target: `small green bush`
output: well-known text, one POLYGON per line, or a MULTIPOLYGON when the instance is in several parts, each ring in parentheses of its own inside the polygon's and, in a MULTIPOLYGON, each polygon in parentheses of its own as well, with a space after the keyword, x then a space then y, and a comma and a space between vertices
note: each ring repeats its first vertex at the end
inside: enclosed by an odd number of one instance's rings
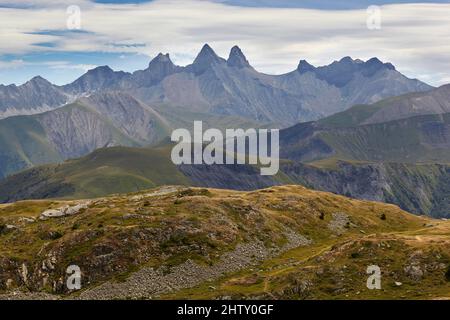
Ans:
POLYGON ((445 274, 445 277, 448 282, 450 282, 450 265, 449 265, 445 274))

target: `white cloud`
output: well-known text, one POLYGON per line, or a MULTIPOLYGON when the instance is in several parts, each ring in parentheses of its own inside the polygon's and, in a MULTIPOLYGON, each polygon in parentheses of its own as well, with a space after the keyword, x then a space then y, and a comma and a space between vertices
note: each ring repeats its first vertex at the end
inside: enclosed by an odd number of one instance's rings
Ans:
POLYGON ((78 70, 83 70, 81 71, 86 72, 97 67, 97 65, 89 64, 73 64, 67 61, 53 61, 44 63, 50 67, 48 68, 55 69, 78 70))
MULTIPOLYGON (((450 68, 450 4, 403 4, 382 6, 382 25, 380 30, 368 30, 366 26, 367 10, 324 11, 295 8, 259 8, 228 6, 220 3, 201 0, 163 0, 137 5, 114 5, 96 4, 81 0, 70 2, 81 6, 81 27, 89 33, 70 33, 63 36, 29 33, 47 30, 66 30, 66 4, 56 0, 46 0, 29 9, 0 9, 0 53, 20 54, 45 50, 80 51, 136 52, 152 56, 160 52, 170 52, 175 61, 180 64, 190 63, 204 42, 209 42, 221 56, 226 56, 231 46, 237 44, 241 47, 251 63, 260 71, 270 73, 283 73, 294 69, 300 59, 306 59, 314 64, 321 65, 348 55, 357 58, 367 59, 376 56, 385 61, 390 61, 401 71, 412 77, 422 77, 432 83, 439 84, 448 81, 448 74, 442 72, 450 68), (56 41, 56 48, 39 47, 34 44, 56 41), (146 44, 137 46, 114 46, 113 43, 146 44)), ((20 1, 21 4, 35 1, 20 1)))
POLYGON ((0 60, 0 69, 14 69, 25 65, 25 62, 21 59, 13 59, 15 60, 8 61, 4 61, 0 60))
POLYGON ((85 72, 92 69, 97 67, 97 65, 91 64, 74 64, 68 61, 57 61, 35 62, 25 61, 21 59, 14 59, 16 60, 4 61, 0 60, 0 70, 10 69, 14 69, 26 66, 46 66, 51 69, 56 69, 77 70, 81 70, 85 72))

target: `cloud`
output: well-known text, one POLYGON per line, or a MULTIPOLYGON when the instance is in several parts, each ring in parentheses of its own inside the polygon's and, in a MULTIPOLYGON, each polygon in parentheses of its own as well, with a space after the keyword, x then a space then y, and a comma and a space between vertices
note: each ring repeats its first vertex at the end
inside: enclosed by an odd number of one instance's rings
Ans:
POLYGON ((3 69, 13 69, 21 67, 25 65, 25 62, 21 59, 13 59, 15 60, 5 61, 0 60, 0 70, 3 69))
POLYGON ((238 6, 259 7, 298 8, 323 9, 327 10, 346 9, 364 9, 371 5, 380 5, 398 3, 448 3, 448 0, 347 0, 343 1, 329 0, 260 0, 217 0, 215 1, 238 6))
POLYGON ((91 64, 74 64, 67 61, 52 61, 51 62, 47 62, 43 63, 46 64, 49 68, 54 69, 76 70, 81 70, 84 72, 86 72, 97 67, 97 65, 91 64))
POLYGON ((15 1, 28 9, 0 7, 0 52, 14 55, 19 58, 23 54, 49 51, 138 53, 153 56, 160 52, 170 52, 176 63, 186 64, 191 62, 204 42, 208 42, 221 56, 226 56, 232 45, 238 44, 258 71, 278 74, 293 70, 301 58, 317 65, 327 64, 344 56, 366 59, 376 56, 385 61, 390 61, 401 71, 412 77, 421 77, 436 85, 448 81, 448 74, 443 74, 442 70, 450 70, 450 4, 403 4, 385 5, 381 7, 381 30, 369 30, 366 25, 368 15, 365 9, 343 10, 322 10, 298 8, 249 7, 233 6, 214 1, 198 0, 162 0, 136 4, 107 4, 84 1, 72 1, 81 7, 81 31, 67 31, 67 5, 60 1, 45 0, 37 5, 35 1, 15 1), (46 46, 35 44, 52 44, 46 46))
POLYGON ((37 62, 25 61, 21 59, 17 59, 13 60, 6 61, 4 60, 0 60, 0 70, 15 69, 24 67, 29 66, 46 66, 51 69, 56 69, 77 70, 81 70, 84 72, 97 67, 97 65, 91 64, 74 64, 68 61, 53 61, 37 62))

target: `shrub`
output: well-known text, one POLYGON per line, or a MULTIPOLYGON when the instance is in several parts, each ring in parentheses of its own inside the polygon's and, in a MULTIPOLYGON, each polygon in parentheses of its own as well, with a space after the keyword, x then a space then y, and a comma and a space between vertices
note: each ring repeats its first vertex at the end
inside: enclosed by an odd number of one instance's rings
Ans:
POLYGON ((448 282, 450 282, 450 265, 449 265, 445 274, 445 277, 448 282))

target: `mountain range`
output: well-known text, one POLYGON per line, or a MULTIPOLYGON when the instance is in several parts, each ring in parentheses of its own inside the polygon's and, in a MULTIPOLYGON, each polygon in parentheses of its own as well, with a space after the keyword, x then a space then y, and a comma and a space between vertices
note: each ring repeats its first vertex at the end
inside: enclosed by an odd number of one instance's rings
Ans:
POLYGON ((284 184, 299 184, 352 197, 394 203, 411 212, 447 218, 450 206, 447 195, 450 187, 450 85, 434 88, 417 80, 409 79, 397 71, 393 65, 374 58, 367 61, 356 60, 346 57, 327 66, 315 67, 302 59, 295 71, 281 75, 268 75, 257 72, 238 47, 232 47, 228 60, 220 57, 206 44, 192 63, 184 67, 174 65, 167 54, 160 54, 150 62, 148 68, 131 73, 117 72, 106 66, 95 68, 71 83, 63 86, 56 86, 37 76, 22 86, 1 86, 0 111, 5 118, 0 121, 0 177, 8 177, 0 182, 0 202, 54 197, 75 198, 102 196, 114 193, 135 191, 166 184, 191 185, 246 190, 284 184), (173 165, 170 161, 170 146, 166 140, 174 128, 192 128, 192 120, 203 120, 205 127, 225 128, 274 127, 285 128, 280 131, 280 173, 272 177, 261 177, 254 166, 237 166, 173 165))
POLYGON ((449 218, 450 212, 450 84, 435 88, 404 76, 392 65, 373 58, 365 62, 346 57, 327 66, 315 67, 303 60, 293 72, 277 76, 262 74, 255 70, 238 47, 232 47, 228 60, 221 58, 206 44, 191 65, 183 67, 174 65, 167 54, 160 54, 151 61, 148 68, 131 73, 117 72, 105 65, 91 70, 70 84, 57 87, 39 76, 20 86, 0 86, 0 281, 0 299, 370 299, 447 299, 450 286, 449 218), (259 165, 175 164, 171 161, 172 142, 168 138, 174 128, 192 129, 193 120, 202 120, 204 128, 280 128, 280 170, 274 176, 261 176, 259 165), (383 267, 383 290, 366 290, 368 264, 383 267), (68 265, 81 267, 83 288, 78 291, 70 290, 65 286, 68 265))
POLYGON ((168 105, 191 119, 194 114, 226 116, 235 116, 254 122, 285 127, 304 121, 315 120, 346 109, 356 104, 375 102, 384 98, 411 92, 427 91, 432 87, 416 79, 409 79, 396 70, 392 64, 382 62, 375 57, 365 62, 346 57, 327 66, 315 67, 302 59, 296 70, 282 75, 269 75, 258 72, 250 64, 238 46, 231 49, 228 59, 221 58, 206 43, 191 64, 184 67, 176 66, 171 60, 169 54, 159 54, 151 61, 146 69, 129 73, 113 70, 106 65, 90 70, 72 83, 62 86, 53 85, 39 76, 22 85, 0 86, 0 119, 9 116, 39 113, 57 108, 78 98, 102 90, 124 91, 142 102, 155 108, 163 108, 168 105))
POLYGON ((386 99, 371 105, 357 105, 345 111, 314 122, 301 123, 280 131, 280 155, 282 159, 279 174, 272 177, 260 177, 258 168, 248 165, 173 165, 170 160, 171 144, 148 148, 127 148, 121 147, 100 149, 82 158, 68 161, 62 164, 36 167, 11 176, 0 182, 0 202, 9 202, 22 199, 55 197, 76 198, 90 197, 132 191, 168 184, 191 185, 242 190, 250 190, 285 184, 299 184, 315 189, 329 191, 355 198, 388 202, 393 203, 410 212, 448 218, 450 211, 450 113, 447 106, 450 96, 450 86, 446 85, 427 92, 410 94, 386 99), (386 122, 377 122, 380 117, 386 122), (396 114, 393 109, 402 111, 396 114))
POLYGON ((317 68, 302 60, 297 69, 286 74, 276 76, 259 73, 251 66, 238 46, 233 47, 227 60, 219 56, 206 44, 191 65, 181 67, 173 64, 168 54, 159 54, 149 64, 148 68, 131 73, 117 72, 106 66, 92 69, 72 83, 62 86, 55 86, 38 76, 23 85, 0 86, 0 117, 5 117, 0 123, 0 178, 22 169, 41 164, 59 162, 66 159, 83 156, 96 149, 108 146, 145 146, 156 144, 169 135, 170 130, 181 127, 191 129, 193 120, 203 120, 206 127, 226 128, 231 126, 244 128, 267 126, 284 128, 306 120, 316 119, 344 110, 357 103, 370 103, 381 99, 405 93, 426 91, 432 88, 417 80, 409 79, 398 72, 392 64, 382 62, 375 58, 366 61, 356 60, 346 57, 329 65, 317 68))

